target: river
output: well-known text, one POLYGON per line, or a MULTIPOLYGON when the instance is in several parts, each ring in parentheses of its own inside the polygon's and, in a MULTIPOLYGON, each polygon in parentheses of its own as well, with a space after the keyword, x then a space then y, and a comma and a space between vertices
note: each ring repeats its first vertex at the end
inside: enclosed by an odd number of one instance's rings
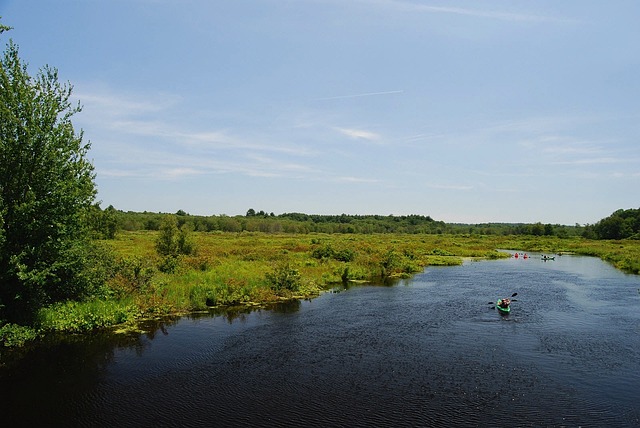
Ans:
POLYGON ((276 427, 463 426, 509 426, 640 427, 640 276, 626 275, 598 259, 566 255, 545 262, 535 253, 531 258, 468 262, 458 267, 431 267, 410 279, 388 286, 354 286, 313 299, 246 313, 204 314, 148 326, 148 333, 123 336, 100 334, 70 337, 44 344, 0 371, 0 420, 3 426, 174 427, 272 426, 276 427), (518 292, 510 315, 499 315, 489 302, 518 292))

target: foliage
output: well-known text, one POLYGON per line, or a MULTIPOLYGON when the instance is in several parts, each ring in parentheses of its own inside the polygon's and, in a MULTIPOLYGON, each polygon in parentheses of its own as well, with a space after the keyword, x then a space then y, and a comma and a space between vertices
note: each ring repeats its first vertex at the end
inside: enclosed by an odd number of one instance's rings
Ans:
MULTIPOLYGON (((580 225, 568 226, 537 223, 533 224, 510 223, 454 224, 437 221, 428 216, 416 215, 401 216, 361 215, 314 215, 299 213, 286 213, 278 215, 249 209, 245 215, 232 216, 222 215, 202 216, 190 215, 181 210, 181 224, 190 224, 193 231, 200 232, 252 232, 300 234, 323 233, 376 234, 383 233, 496 235, 500 236, 515 235, 554 236, 563 237, 580 236, 586 229, 580 225)), ((118 229, 131 231, 158 230, 163 218, 167 214, 146 212, 129 212, 117 211, 118 229)))
POLYGON ((111 205, 104 210, 101 209, 98 203, 96 203, 89 209, 87 221, 93 237, 99 239, 114 239, 118 228, 117 215, 116 209, 111 205))
POLYGON ((137 308, 133 305, 125 301, 105 300, 91 300, 93 301, 80 302, 70 301, 57 303, 49 307, 42 308, 39 312, 38 317, 39 327, 44 331, 52 331, 83 332, 124 323, 135 319, 138 314, 137 308))
POLYGON ((628 238, 637 239, 640 237, 640 209, 633 209, 623 210, 621 209, 616 211, 609 216, 601 220, 588 231, 593 233, 597 239, 624 239, 628 238))
POLYGON ((176 257, 180 255, 190 255, 195 253, 195 245, 191 236, 191 230, 190 225, 186 223, 179 227, 176 217, 168 215, 164 217, 160 227, 160 234, 156 243, 156 248, 159 254, 163 256, 167 256, 176 257))
POLYGON ((33 328, 14 324, 4 324, 0 329, 0 344, 6 347, 16 347, 23 346, 27 342, 34 340, 38 335, 37 331, 33 328))
POLYGON ((110 287, 113 293, 119 297, 124 297, 136 293, 144 292, 148 289, 155 274, 155 270, 152 265, 150 259, 133 256, 120 259, 115 268, 115 272, 110 282, 110 287))
POLYGON ((301 281, 300 272, 292 267, 290 263, 281 263, 276 266, 273 271, 266 274, 266 278, 270 286, 276 293, 280 293, 284 291, 296 292, 300 290, 301 281))
POLYGON ((76 135, 70 118, 81 109, 71 104, 72 86, 59 83, 57 70, 45 66, 34 79, 27 73, 27 66, 19 57, 18 47, 10 40, 0 61, 0 305, 5 305, 0 315, 11 321, 29 321, 41 306, 61 300, 83 298, 98 286, 86 272, 90 267, 87 262, 90 238, 86 225, 86 217, 95 196, 93 167, 86 157, 90 145, 82 143, 82 133, 76 135))
POLYGON ((352 261, 356 258, 356 253, 352 250, 348 248, 335 249, 329 244, 328 244, 314 248, 311 254, 313 258, 324 260, 322 259, 329 259, 331 258, 340 261, 347 262, 352 261))

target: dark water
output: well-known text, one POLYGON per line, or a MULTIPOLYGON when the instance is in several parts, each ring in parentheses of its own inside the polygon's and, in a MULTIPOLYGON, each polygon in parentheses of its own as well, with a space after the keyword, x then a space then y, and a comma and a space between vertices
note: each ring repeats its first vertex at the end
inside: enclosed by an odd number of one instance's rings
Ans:
POLYGON ((100 334, 47 345, 0 371, 0 422, 5 426, 296 426, 545 426, 640 427, 640 277, 623 274, 595 258, 564 256, 545 262, 539 259, 472 262, 456 268, 428 268, 424 273, 394 286, 363 286, 266 311, 227 315, 184 318, 152 328, 149 334, 116 338, 100 334), (500 316, 487 302, 518 292, 509 316, 500 316))

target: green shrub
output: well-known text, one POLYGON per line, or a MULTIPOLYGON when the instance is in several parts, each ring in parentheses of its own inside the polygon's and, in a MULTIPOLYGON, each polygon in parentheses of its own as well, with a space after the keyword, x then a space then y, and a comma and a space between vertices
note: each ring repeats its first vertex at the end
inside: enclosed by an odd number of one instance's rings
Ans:
POLYGON ((0 344, 6 347, 18 347, 23 346, 27 342, 33 340, 37 337, 37 333, 35 329, 28 327, 9 323, 11 324, 6 324, 0 327, 0 344))
POLYGON ((397 252, 393 249, 389 249, 382 257, 380 261, 381 275, 383 279, 391 276, 396 268, 398 267, 400 262, 400 258, 397 252))
POLYGON ((328 244, 321 247, 316 248, 312 251, 311 255, 313 258, 320 259, 328 259, 332 257, 334 253, 333 249, 330 244, 329 246, 328 244))
POLYGON ((179 265, 179 261, 178 257, 169 255, 169 256, 164 257, 161 261, 158 266, 159 271, 168 274, 175 273, 179 265))
POLYGON ((445 256, 454 256, 454 254, 448 251, 440 249, 441 248, 434 248, 431 253, 434 255, 445 256))
POLYGON ((356 254, 353 250, 346 248, 344 249, 338 250, 334 252, 333 257, 336 260, 344 262, 350 262, 354 260, 356 255, 356 254))
POLYGON ((354 260, 356 255, 355 251, 347 248, 336 250, 329 244, 316 248, 312 251, 311 256, 314 258, 322 260, 333 259, 344 262, 349 262, 354 260))
POLYGON ((164 217, 160 226, 160 234, 157 239, 156 244, 156 249, 159 254, 163 256, 191 255, 195 253, 195 244, 192 237, 192 230, 190 224, 184 224, 178 228, 178 222, 175 216, 168 215, 164 217))
POLYGON ((149 286, 155 274, 155 270, 151 264, 150 260, 142 257, 131 257, 120 260, 117 266, 115 275, 111 284, 116 294, 121 294, 120 298, 133 292, 138 292, 145 291, 149 286))
POLYGON ((41 329, 47 331, 76 332, 82 332, 132 321, 138 316, 139 311, 134 305, 112 300, 107 301, 99 300, 85 302, 79 302, 71 301, 55 304, 49 307, 43 308, 38 312, 38 324, 41 329))
POLYGON ((291 267, 290 263, 281 263, 271 272, 267 273, 266 277, 271 289, 278 293, 285 290, 295 292, 299 290, 301 282, 301 277, 299 271, 291 267))

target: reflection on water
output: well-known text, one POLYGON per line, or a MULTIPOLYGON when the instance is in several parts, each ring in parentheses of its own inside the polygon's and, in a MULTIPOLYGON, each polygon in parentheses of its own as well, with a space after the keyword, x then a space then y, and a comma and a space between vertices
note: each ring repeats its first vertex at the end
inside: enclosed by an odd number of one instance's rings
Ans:
POLYGON ((51 340, 0 372, 0 411, 9 425, 135 426, 492 426, 505 409, 510 418, 498 425, 555 426, 639 426, 640 366, 640 278, 623 274, 596 259, 564 256, 545 262, 534 258, 465 263, 460 267, 433 268, 391 287, 351 286, 309 301, 296 301, 253 310, 245 308, 194 314, 184 318, 145 324, 143 334, 120 335, 98 334, 51 340), (510 314, 502 317, 486 303, 519 292, 510 314))

